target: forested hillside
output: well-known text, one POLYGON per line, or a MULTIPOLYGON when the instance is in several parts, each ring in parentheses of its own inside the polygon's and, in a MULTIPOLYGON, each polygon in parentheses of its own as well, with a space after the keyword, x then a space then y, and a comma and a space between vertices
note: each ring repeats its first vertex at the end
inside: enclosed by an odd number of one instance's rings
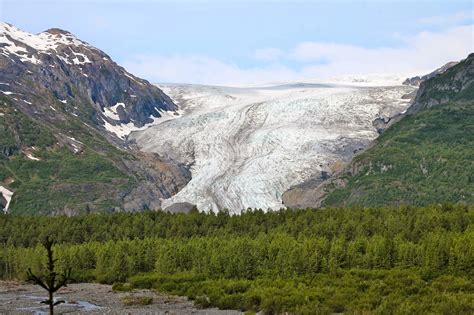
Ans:
POLYGON ((76 281, 96 281, 115 284, 113 289, 154 288, 160 291, 189 296, 201 305, 264 312, 271 314, 287 311, 298 314, 346 312, 364 313, 474 313, 474 207, 458 206, 411 207, 358 209, 286 210, 276 212, 248 211, 239 216, 231 216, 227 213, 209 214, 194 212, 190 214, 170 214, 159 212, 149 212, 138 214, 117 213, 108 215, 96 214, 73 217, 26 217, 0 216, 0 233, 2 248, 0 259, 0 274, 5 279, 24 279, 27 267, 33 267, 33 272, 40 272, 44 263, 44 252, 39 243, 45 235, 52 235, 60 242, 55 248, 61 268, 72 267, 76 281))

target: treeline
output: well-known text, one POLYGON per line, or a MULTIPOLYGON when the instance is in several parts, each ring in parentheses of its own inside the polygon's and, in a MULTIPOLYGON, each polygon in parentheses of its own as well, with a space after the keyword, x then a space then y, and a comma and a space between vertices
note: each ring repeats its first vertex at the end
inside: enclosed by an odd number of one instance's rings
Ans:
POLYGON ((226 212, 212 213, 193 212, 189 214, 174 214, 152 211, 140 213, 105 213, 82 215, 72 217, 62 216, 53 217, 45 216, 22 216, 0 215, 0 244, 24 247, 36 246, 47 234, 55 238, 58 243, 77 244, 88 242, 102 242, 129 239, 160 238, 175 238, 239 236, 255 237, 262 233, 271 233, 275 232, 287 234, 297 238, 302 237, 323 237, 328 239, 341 238, 348 240, 376 235, 397 236, 412 242, 417 242, 429 232, 443 231, 464 232, 474 221, 474 207, 461 205, 438 205, 420 208, 407 207, 363 208, 338 208, 295 210, 291 209, 271 212, 265 212, 261 210, 251 210, 233 216, 226 212))
POLYGON ((1 217, 2 250, 0 254, 0 276, 4 279, 24 279, 28 266, 37 274, 44 268, 44 250, 37 242, 48 233, 61 242, 55 246, 59 269, 71 267, 75 281, 95 281, 114 284, 115 289, 153 288, 166 292, 188 296, 201 305, 255 311, 264 311, 269 314, 285 312, 314 314, 316 309, 320 313, 348 312, 403 313, 437 313, 449 310, 460 313, 474 312, 474 207, 457 205, 416 208, 405 207, 395 208, 361 209, 284 210, 276 212, 248 211, 239 216, 231 216, 226 213, 214 214, 192 213, 187 215, 152 212, 136 214, 123 213, 74 217, 1 217))

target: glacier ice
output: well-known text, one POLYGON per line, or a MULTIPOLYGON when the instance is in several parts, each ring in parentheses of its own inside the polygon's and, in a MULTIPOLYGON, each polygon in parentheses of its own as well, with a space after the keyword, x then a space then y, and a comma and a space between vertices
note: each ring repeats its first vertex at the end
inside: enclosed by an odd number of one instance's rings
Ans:
POLYGON ((176 118, 164 121, 144 130, 133 132, 130 136, 142 150, 161 154, 191 166, 192 180, 176 195, 162 202, 163 208, 178 202, 188 202, 194 204, 202 211, 216 211, 227 209, 232 213, 238 213, 246 208, 279 209, 283 207, 281 196, 290 187, 301 182, 343 160, 347 161, 357 150, 368 145, 378 135, 371 122, 376 118, 392 116, 405 110, 410 103, 401 97, 415 88, 384 80, 381 85, 368 78, 356 79, 333 80, 328 83, 309 82, 253 87, 233 87, 190 85, 160 85, 161 89, 171 97, 180 107, 182 114, 176 118))

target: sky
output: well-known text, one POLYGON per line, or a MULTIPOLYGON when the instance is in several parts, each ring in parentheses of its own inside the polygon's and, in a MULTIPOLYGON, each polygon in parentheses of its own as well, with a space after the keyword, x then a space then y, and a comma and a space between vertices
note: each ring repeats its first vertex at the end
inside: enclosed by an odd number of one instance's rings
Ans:
POLYGON ((277 82, 325 78, 344 75, 371 74, 391 74, 414 75, 427 73, 450 61, 463 59, 474 50, 474 9, 472 0, 393 0, 389 1, 379 0, 353 1, 341 0, 295 0, 291 1, 265 0, 228 1, 224 0, 127 1, 109 0, 83 1, 0 0, 0 19, 31 33, 38 33, 54 26, 70 31, 78 37, 104 51, 133 74, 155 83, 248 84, 264 82, 277 82))

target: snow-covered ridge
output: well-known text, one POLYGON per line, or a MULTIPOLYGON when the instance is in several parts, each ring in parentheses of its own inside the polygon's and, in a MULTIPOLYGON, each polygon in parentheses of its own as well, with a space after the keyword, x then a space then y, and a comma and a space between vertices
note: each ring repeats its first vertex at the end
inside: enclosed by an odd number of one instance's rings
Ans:
MULTIPOLYGON (((367 86, 371 87, 382 86, 394 86, 399 85, 408 77, 413 75, 413 73, 387 74, 375 73, 370 74, 354 74, 340 75, 333 77, 314 79, 307 78, 298 80, 278 81, 264 82, 248 84, 241 84, 234 86, 241 88, 257 88, 281 86, 287 86, 292 85, 292 86, 308 84, 331 84, 355 86, 367 86)), ((218 86, 222 88, 227 86, 218 86)))
POLYGON ((196 204, 199 209, 204 211, 228 209, 234 214, 247 208, 278 209, 283 207, 281 196, 289 188, 306 180, 323 171, 331 172, 331 165, 339 161, 348 159, 359 149, 368 145, 378 135, 372 123, 375 118, 392 116, 405 110, 410 103, 401 96, 413 91, 413 87, 402 86, 400 81, 389 86, 382 82, 371 84, 363 77, 359 79, 341 79, 283 84, 258 87, 232 87, 192 85, 160 85, 161 89, 166 93, 184 110, 184 114, 180 117, 131 134, 131 138, 136 140, 141 149, 167 156, 192 166, 192 179, 179 193, 161 203, 164 208, 174 203, 185 202, 196 204))
MULTIPOLYGON (((83 46, 93 50, 93 47, 86 43, 80 40, 70 33, 55 29, 50 30, 37 34, 32 34, 24 31, 10 24, 2 22, 0 25, 0 53, 8 57, 11 53, 17 56, 24 62, 29 62, 37 64, 41 62, 33 55, 38 52, 43 53, 50 53, 55 52, 60 45, 77 46, 83 46)), ((62 56, 63 58, 70 57, 66 59, 68 63, 79 64, 90 62, 84 54, 78 53, 71 50, 72 55, 62 56)))
POLYGON ((384 86, 393 86, 400 85, 406 78, 410 74, 401 74, 397 75, 387 74, 369 74, 367 75, 348 75, 333 77, 327 79, 319 80, 323 82, 342 85, 345 84, 355 86, 365 86, 369 87, 384 86))

